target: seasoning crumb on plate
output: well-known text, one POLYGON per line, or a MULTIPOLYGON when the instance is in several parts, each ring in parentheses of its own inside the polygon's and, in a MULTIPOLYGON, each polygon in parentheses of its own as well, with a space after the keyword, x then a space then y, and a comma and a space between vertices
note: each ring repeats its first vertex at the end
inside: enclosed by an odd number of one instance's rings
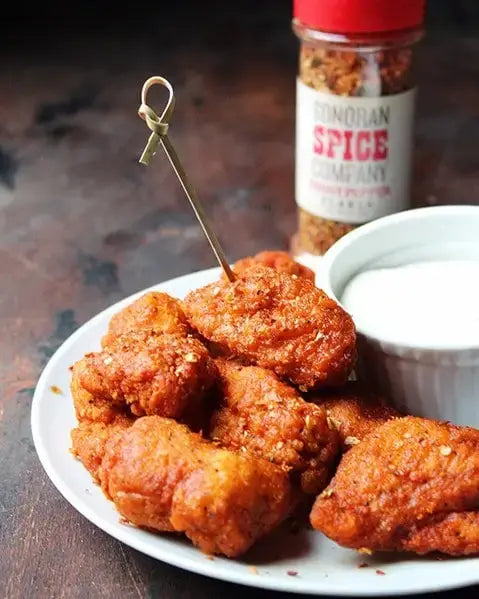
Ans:
POLYGON ((252 574, 257 575, 258 573, 258 569, 254 566, 250 565, 249 567, 248 565, 248 571, 252 574))
POLYGON ((60 387, 56 386, 57 385, 52 385, 50 388, 50 390, 54 393, 59 395, 63 395, 63 392, 60 387))
POLYGON ((362 562, 357 565, 357 566, 359 569, 364 568, 368 568, 369 566, 369 564, 365 562, 362 562))
POLYGON ((298 572, 294 570, 288 570, 287 573, 288 576, 290 576, 294 577, 298 575, 298 572))
POLYGON ((383 570, 377 569, 376 572, 377 576, 378 575, 384 576, 386 574, 383 570))

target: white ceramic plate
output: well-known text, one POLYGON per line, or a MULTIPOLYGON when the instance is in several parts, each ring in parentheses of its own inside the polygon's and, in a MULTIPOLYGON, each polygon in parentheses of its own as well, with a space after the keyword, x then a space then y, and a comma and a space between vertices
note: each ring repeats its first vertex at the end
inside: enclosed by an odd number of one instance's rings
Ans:
MULTIPOLYGON (((441 560, 396 554, 367 559, 353 551, 342 549, 316 532, 307 530, 294 534, 285 527, 259 543, 241 560, 230 560, 218 557, 209 559, 185 540, 166 535, 157 535, 120 523, 118 513, 93 482, 87 472, 70 454, 70 430, 76 423, 69 389, 70 375, 69 366, 88 352, 99 349, 101 337, 106 330, 109 318, 114 313, 140 295, 143 291, 120 302, 97 315, 73 334, 52 357, 41 376, 34 395, 32 409, 32 429, 34 442, 40 459, 49 477, 60 492, 77 510, 93 523, 115 538, 148 555, 181 568, 220 579, 252 586, 300 593, 357 596, 381 596, 436 591, 479 583, 479 558, 441 560), (62 390, 62 394, 54 393, 52 385, 62 390), (358 567, 366 562, 369 567, 358 567)), ((154 287, 181 298, 190 290, 210 282, 219 276, 216 268, 175 279, 154 287)))

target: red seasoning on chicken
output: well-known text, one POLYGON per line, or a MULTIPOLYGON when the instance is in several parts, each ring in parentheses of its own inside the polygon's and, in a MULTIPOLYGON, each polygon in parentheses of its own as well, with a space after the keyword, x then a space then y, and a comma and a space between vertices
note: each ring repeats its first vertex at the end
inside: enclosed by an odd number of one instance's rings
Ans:
POLYGON ((215 349, 227 356, 235 356, 248 362, 274 371, 278 376, 288 379, 303 390, 311 390, 327 385, 339 385, 346 381, 355 361, 355 328, 351 317, 334 301, 310 281, 297 276, 278 272, 270 268, 258 265, 245 270, 233 283, 221 280, 189 293, 182 304, 191 325, 204 337, 215 344, 215 349))
POLYGON ((116 336, 102 352, 87 354, 83 360, 79 378, 81 386, 102 404, 126 406, 136 416, 157 414, 161 416, 177 418, 194 405, 200 409, 201 403, 216 380, 217 371, 214 362, 201 342, 191 336, 183 337, 175 334, 157 333, 153 330, 141 329, 116 336))
POLYGON ((77 419, 80 423, 85 422, 96 422, 105 424, 109 424, 127 411, 124 402, 118 398, 107 397, 104 395, 92 394, 82 385, 82 380, 87 377, 89 378, 90 368, 90 358, 87 356, 74 364, 72 369, 71 392, 77 419))
POLYGON ((314 283, 315 279, 315 275, 313 271, 307 267, 295 261, 288 252, 275 250, 267 250, 259 253, 252 257, 246 257, 236 262, 233 268, 234 273, 240 274, 252 266, 259 264, 275 269, 276 271, 293 275, 307 279, 314 283))
POLYGON ((259 367, 241 365, 227 360, 216 360, 220 376, 219 390, 220 394, 220 404, 213 414, 209 436, 224 447, 253 453, 283 467, 304 493, 313 494, 320 492, 329 482, 338 452, 338 432, 329 428, 325 409, 304 401, 296 390, 282 381, 272 372, 259 367))
POLYGON ((78 427, 74 428, 71 432, 72 446, 71 450, 74 456, 79 459, 95 480, 99 480, 98 472, 102 462, 105 452, 107 443, 112 436, 121 432, 133 424, 134 420, 130 417, 123 415, 118 415, 111 423, 107 424, 100 422, 81 422, 78 427))
POLYGON ((369 551, 411 551, 422 554, 436 551, 452 555, 479 554, 479 430, 415 417, 404 417, 390 420, 365 437, 362 441, 345 454, 330 485, 316 500, 311 513, 311 522, 314 527, 342 546, 369 551))
POLYGON ((270 531, 287 516, 291 508, 291 491, 287 475, 277 466, 248 454, 239 454, 219 448, 172 420, 153 416, 139 418, 131 427, 119 435, 115 435, 108 443, 99 473, 103 490, 124 517, 132 523, 153 530, 182 532, 204 552, 224 554, 229 557, 235 557, 247 551, 255 541, 270 531))
POLYGON ((114 342, 116 337, 129 331, 142 329, 185 336, 190 332, 186 318, 181 308, 180 301, 162 292, 148 292, 117 313, 111 318, 108 331, 101 341, 104 348, 114 342))
POLYGON ((358 443, 367 435, 392 418, 402 417, 400 413, 392 407, 388 405, 384 398, 364 387, 360 382, 349 382, 343 387, 333 390, 329 390, 320 395, 308 396, 308 400, 313 401, 319 406, 326 410, 330 425, 337 430, 341 442, 342 450, 346 451, 358 443))

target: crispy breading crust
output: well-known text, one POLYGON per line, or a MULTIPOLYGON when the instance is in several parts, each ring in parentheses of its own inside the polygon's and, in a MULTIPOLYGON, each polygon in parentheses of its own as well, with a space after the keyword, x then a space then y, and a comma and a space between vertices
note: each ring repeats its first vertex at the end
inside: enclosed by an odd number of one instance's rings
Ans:
POLYGON ((355 328, 351 317, 335 302, 308 280, 277 272, 270 268, 262 266, 248 268, 234 283, 222 280, 189 293, 182 304, 191 325, 204 337, 215 344, 215 348, 224 354, 239 357, 259 366, 272 370, 280 377, 287 378, 303 390, 310 390, 326 385, 337 385, 346 382, 355 360, 355 328))
POLYGON ((99 422, 105 424, 110 424, 120 415, 127 411, 124 402, 121 400, 101 396, 93 395, 84 387, 81 381, 84 377, 88 377, 90 369, 89 362, 89 358, 85 357, 74 364, 72 369, 71 392, 75 409, 76 417, 79 422, 99 422))
POLYGON ((83 366, 79 376, 81 386, 96 398, 100 398, 113 403, 125 403, 134 415, 156 414, 163 416, 177 418, 193 404, 199 407, 206 394, 215 381, 217 373, 215 365, 204 346, 196 338, 139 329, 117 336, 102 352, 87 354, 83 361, 83 366))
POLYGON ((313 271, 307 267, 295 261, 288 252, 276 250, 267 250, 259 253, 254 256, 241 259, 234 264, 233 269, 236 274, 240 274, 244 272, 253 265, 260 264, 274 269, 277 271, 304 278, 309 280, 314 283, 315 279, 315 275, 313 271))
POLYGON ((402 416, 395 409, 387 404, 384 398, 369 390, 361 383, 353 381, 340 388, 332 390, 328 390, 321 394, 309 394, 305 398, 326 409, 330 424, 338 431, 341 443, 342 451, 346 451, 363 439, 366 435, 372 432, 387 421, 393 418, 402 416))
POLYGON ((216 361, 220 376, 220 405, 213 414, 209 436, 224 447, 251 452, 281 466, 290 473, 303 492, 315 495, 329 483, 338 452, 338 433, 329 428, 325 409, 304 401, 296 390, 282 381, 272 372, 256 366, 243 366, 237 363, 220 359, 216 361))
POLYGON ((378 551, 413 551, 420 554, 436 551, 452 555, 465 555, 479 552, 479 430, 413 417, 404 417, 388 421, 345 454, 330 485, 316 500, 311 515, 312 526, 345 547, 378 551))
POLYGON ((291 506, 291 491, 287 475, 275 465, 250 455, 240 455, 219 448, 172 420, 151 416, 138 419, 133 426, 120 435, 114 436, 108 443, 100 471, 102 487, 106 495, 113 500, 119 512, 129 521, 139 526, 161 531, 183 531, 203 552, 223 554, 232 557, 242 554, 259 538, 276 526, 288 513, 291 506))
POLYGON ((181 308, 180 301, 162 292, 148 292, 117 313, 111 318, 108 331, 101 341, 104 348, 114 342, 116 337, 132 330, 144 329, 186 336, 190 331, 186 318, 181 308))
POLYGON ((78 427, 71 430, 72 447, 71 452, 79 459, 95 480, 99 480, 98 473, 105 451, 107 441, 114 435, 119 433, 132 425, 133 419, 123 415, 118 415, 111 423, 107 424, 100 422, 81 422, 78 427))

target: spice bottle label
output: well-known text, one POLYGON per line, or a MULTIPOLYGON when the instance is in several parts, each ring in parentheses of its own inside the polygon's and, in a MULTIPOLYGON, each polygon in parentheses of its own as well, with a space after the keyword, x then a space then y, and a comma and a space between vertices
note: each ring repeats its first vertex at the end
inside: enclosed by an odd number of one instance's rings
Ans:
POLYGON ((413 121, 415 89, 393 95, 372 98, 364 97, 346 97, 329 94, 312 89, 297 79, 296 151, 296 200, 298 205, 309 213, 326 219, 353 224, 361 223, 405 209, 409 204, 413 121))

